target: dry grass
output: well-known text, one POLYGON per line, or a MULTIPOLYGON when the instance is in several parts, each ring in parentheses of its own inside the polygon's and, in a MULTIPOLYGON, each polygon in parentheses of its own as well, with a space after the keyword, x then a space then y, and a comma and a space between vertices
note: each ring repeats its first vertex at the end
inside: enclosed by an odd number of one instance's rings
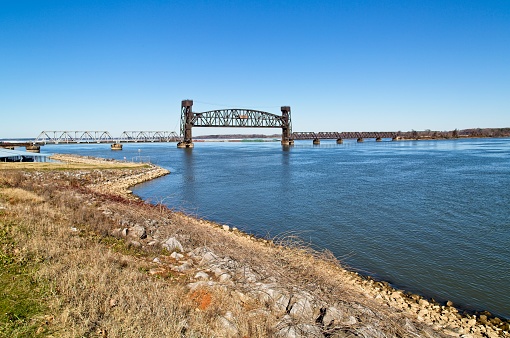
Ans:
POLYGON ((44 162, 0 162, 0 170, 72 170, 76 170, 85 169, 89 170, 98 169, 115 169, 138 168, 143 168, 147 166, 144 164, 127 162, 125 163, 112 162, 88 163, 78 163, 44 162))
MULTIPOLYGON (((126 241, 113 238, 108 234, 123 222, 143 224, 156 221, 158 236, 162 238, 177 237, 187 251, 205 246, 221 257, 229 257, 235 265, 249 267, 258 277, 259 282, 277 284, 281 290, 288 293, 307 292, 325 305, 339 307, 346 315, 356 317, 356 324, 337 327, 346 337, 349 332, 362 336, 375 336, 366 328, 375 327, 387 337, 441 336, 404 313, 385 307, 360 291, 358 276, 343 269, 331 254, 314 252, 291 236, 275 239, 277 243, 255 239, 246 235, 222 230, 214 224, 171 211, 161 206, 153 206, 117 197, 94 194, 85 187, 86 179, 71 179, 59 171, 49 171, 40 176, 11 171, 0 171, 0 214, 0 223, 14 222, 9 237, 15 239, 9 252, 16 260, 36 262, 38 267, 30 273, 30 278, 46 288, 39 301, 46 306, 33 318, 47 318, 23 324, 29 326, 37 325, 38 334, 69 337, 273 337, 286 313, 276 311, 265 301, 249 296, 255 286, 247 282, 226 287, 189 289, 186 285, 193 280, 194 271, 182 273, 174 272, 152 262, 155 256, 168 263, 173 261, 168 252, 150 246, 138 247, 129 245, 126 241)), ((97 177, 91 172, 86 172, 88 179, 97 177)), ((314 317, 309 319, 309 324, 316 324, 314 317)), ((121 171, 112 174, 122 175, 121 171)))
POLYGON ((2 192, 3 197, 11 203, 17 203, 21 202, 30 203, 41 203, 45 200, 38 195, 32 192, 23 189, 17 188, 4 188, 2 192))
MULTIPOLYGON (((17 260, 27 260, 38 262, 38 269, 31 272, 31 278, 45 284, 49 290, 42 302, 47 305, 46 310, 36 316, 50 319, 31 321, 30 325, 39 325, 35 331, 40 335, 52 335, 62 337, 215 337, 224 336, 224 330, 217 320, 229 310, 239 315, 239 320, 248 319, 244 308, 234 302, 228 291, 222 290, 190 292, 186 286, 188 277, 183 275, 175 274, 162 278, 151 276, 148 272, 153 265, 150 254, 129 249, 126 245, 106 236, 103 230, 114 226, 113 221, 107 218, 93 205, 85 205, 81 197, 72 191, 63 191, 54 186, 41 187, 37 194, 26 189, 26 181, 7 175, 0 179, 0 198, 7 209, 0 216, 0 222, 16 221, 11 230, 11 237, 16 238, 13 251, 17 260), (14 182, 23 187, 4 187, 14 182)), ((264 337, 268 335, 266 324, 258 325, 251 318, 244 331, 252 337, 264 337)), ((262 323, 266 323, 266 318, 260 318, 262 323)))

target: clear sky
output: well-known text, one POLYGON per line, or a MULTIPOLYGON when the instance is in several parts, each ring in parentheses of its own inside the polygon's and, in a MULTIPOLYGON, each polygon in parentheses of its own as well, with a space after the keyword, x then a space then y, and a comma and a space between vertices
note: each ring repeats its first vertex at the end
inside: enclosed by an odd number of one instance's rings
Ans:
MULTIPOLYGON (((281 105, 291 106, 294 131, 371 131, 448 130, 478 127, 510 127, 510 0, 445 0, 441 1, 405 0, 228 1, 86 0, 0 0, 0 138, 35 137, 43 130, 108 130, 115 137, 125 130, 179 130, 181 99, 194 99, 194 112, 225 108, 252 108, 279 114, 281 105)), ((193 128, 194 135, 217 133, 244 133, 244 129, 223 129, 193 128)), ((278 129, 258 129, 262 133, 280 133, 278 129)))

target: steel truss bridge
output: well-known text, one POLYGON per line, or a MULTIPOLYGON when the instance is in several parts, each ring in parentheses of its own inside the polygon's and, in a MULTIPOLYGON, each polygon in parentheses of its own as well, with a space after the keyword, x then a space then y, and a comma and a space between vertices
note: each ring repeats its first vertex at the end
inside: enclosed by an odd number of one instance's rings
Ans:
POLYGON ((155 142, 178 142, 177 146, 181 148, 193 148, 192 127, 227 127, 250 128, 282 128, 282 134, 281 145, 293 145, 295 140, 313 140, 313 144, 320 144, 320 139, 336 139, 338 143, 342 143, 344 139, 356 139, 361 142, 366 138, 375 138, 377 142, 385 138, 397 139, 399 136, 397 132, 292 132, 291 112, 289 106, 281 106, 281 115, 250 109, 221 109, 203 112, 192 112, 193 100, 182 100, 181 105, 181 113, 180 136, 174 132, 166 131, 125 131, 118 137, 114 137, 107 131, 44 131, 32 142, 37 145, 48 144, 87 143, 116 143, 155 142))
POLYGON ((193 148, 192 131, 192 127, 230 127, 253 128, 282 128, 282 139, 281 143, 284 145, 289 145, 293 143, 291 136, 292 130, 290 111, 290 107, 286 106, 281 107, 282 116, 262 111, 247 109, 224 109, 202 112, 192 112, 193 100, 183 100, 181 104, 181 126, 180 130, 181 141, 176 145, 180 148, 193 148))
POLYGON ((281 141, 282 145, 290 145, 294 144, 294 140, 313 140, 313 144, 320 144, 320 139, 336 139, 338 143, 342 143, 344 139, 356 139, 361 142, 366 138, 375 138, 377 142, 385 138, 397 139, 398 133, 392 132, 292 132, 292 127, 290 110, 290 106, 281 106, 282 115, 278 115, 261 111, 246 109, 225 109, 215 110, 197 113, 192 111, 193 100, 183 100, 181 104, 181 125, 180 132, 181 140, 177 146, 181 148, 191 148, 194 146, 192 138, 192 127, 242 127, 265 128, 282 128, 282 137, 281 141))
POLYGON ((178 135, 174 132, 166 131, 125 131, 118 137, 114 137, 107 131, 42 131, 33 143, 36 144, 62 144, 85 143, 125 143, 148 142, 178 142, 180 139, 178 135))
POLYGON ((277 115, 265 112, 247 109, 224 109, 218 110, 194 114, 193 123, 193 127, 245 127, 268 128, 281 128, 285 123, 283 120, 282 116, 277 115))

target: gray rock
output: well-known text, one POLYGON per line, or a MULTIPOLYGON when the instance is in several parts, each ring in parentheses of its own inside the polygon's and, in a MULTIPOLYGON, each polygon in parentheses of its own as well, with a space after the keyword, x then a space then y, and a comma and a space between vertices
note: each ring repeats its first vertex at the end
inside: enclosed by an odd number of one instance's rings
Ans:
POLYGON ((212 269, 212 271, 215 275, 217 277, 221 276, 223 274, 228 273, 227 271, 220 268, 221 267, 215 267, 217 268, 212 269))
POLYGON ((138 225, 132 226, 134 227, 129 228, 128 233, 129 237, 140 239, 145 239, 147 236, 146 230, 143 226, 136 224, 138 225))
POLYGON ((230 274, 226 273, 225 273, 221 275, 220 274, 219 281, 223 283, 228 281, 232 279, 232 276, 230 274))
POLYGON ((171 252, 178 251, 183 252, 184 250, 181 243, 174 237, 169 237, 161 246, 171 252))
POLYGON ((195 249, 188 253, 188 257, 189 256, 192 258, 197 260, 202 258, 206 253, 211 252, 212 252, 209 248, 205 247, 199 247, 195 249))
POLYGON ((186 286, 192 291, 202 288, 209 288, 215 286, 215 283, 212 281, 197 281, 199 282, 190 283, 186 286))
POLYGON ((312 324, 298 323, 292 320, 290 316, 286 315, 276 326, 276 337, 289 338, 299 338, 320 337, 324 337, 320 328, 312 324))
POLYGON ((286 311, 291 299, 289 298, 291 297, 285 294, 282 294, 274 303, 273 307, 278 311, 282 312, 286 311))
POLYGON ((322 322, 325 327, 330 326, 338 325, 345 326, 352 326, 358 323, 354 316, 349 316, 345 314, 340 310, 334 307, 328 307, 324 316, 322 322))
POLYGON ((359 336, 364 337, 384 338, 386 338, 387 334, 378 329, 371 325, 366 325, 368 326, 363 326, 357 329, 356 332, 359 336))
POLYGON ((192 266, 189 262, 184 262, 184 263, 177 267, 175 270, 179 272, 184 272, 190 270, 192 266))
POLYGON ((248 267, 243 267, 238 269, 237 268, 236 274, 238 279, 242 280, 245 282, 253 283, 257 282, 258 278, 258 276, 248 267))
POLYGON ((296 300, 295 301, 292 305, 292 307, 289 313, 293 316, 297 318, 308 319, 312 319, 312 318, 314 314, 313 307, 311 301, 306 297, 302 295, 298 295, 300 296, 296 296, 296 300))
POLYGON ((222 327, 224 335, 228 337, 237 336, 238 334, 238 330, 235 324, 234 323, 232 314, 230 312, 226 312, 225 316, 219 316, 218 319, 219 325, 222 327))
POLYGON ((344 316, 343 312, 334 307, 328 307, 324 316, 322 322, 324 326, 328 326, 334 323, 339 323, 343 321, 344 316))
POLYGON ((175 260, 179 260, 185 257, 184 256, 184 255, 181 254, 174 251, 170 256, 172 258, 177 259, 175 260))
POLYGON ((202 261, 201 259, 200 265, 204 265, 209 264, 212 262, 216 261, 220 258, 212 252, 208 251, 210 252, 206 252, 202 257, 202 261))
POLYGON ((206 272, 200 271, 196 273, 194 277, 196 279, 209 280, 210 277, 209 276, 206 272))

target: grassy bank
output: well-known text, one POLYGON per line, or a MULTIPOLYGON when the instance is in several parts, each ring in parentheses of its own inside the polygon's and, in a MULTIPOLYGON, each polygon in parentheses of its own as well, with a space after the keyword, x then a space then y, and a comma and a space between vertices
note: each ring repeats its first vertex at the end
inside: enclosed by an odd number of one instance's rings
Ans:
POLYGON ((285 238, 275 241, 257 239, 230 228, 174 212, 161 205, 148 205, 111 187, 103 189, 105 182, 115 182, 121 186, 134 180, 145 181, 144 174, 154 169, 147 167, 125 167, 123 163, 111 163, 106 167, 85 161, 69 170, 59 167, 0 169, 0 232, 2 275, 1 336, 108 337, 437 337, 457 336, 476 337, 506 335, 504 323, 493 322, 488 318, 462 316, 454 307, 430 302, 391 288, 387 284, 365 279, 344 269, 330 254, 311 251, 293 238, 285 238))
POLYGON ((19 238, 18 231, 26 232, 22 225, 1 218, 0 223, 0 288, 1 292, 0 303, 0 336, 5 337, 32 337, 40 335, 44 332, 43 325, 45 321, 44 314, 46 310, 44 300, 46 295, 45 288, 47 284, 39 281, 35 278, 39 263, 35 257, 27 257, 19 253, 20 244, 16 242, 15 238, 19 238))

